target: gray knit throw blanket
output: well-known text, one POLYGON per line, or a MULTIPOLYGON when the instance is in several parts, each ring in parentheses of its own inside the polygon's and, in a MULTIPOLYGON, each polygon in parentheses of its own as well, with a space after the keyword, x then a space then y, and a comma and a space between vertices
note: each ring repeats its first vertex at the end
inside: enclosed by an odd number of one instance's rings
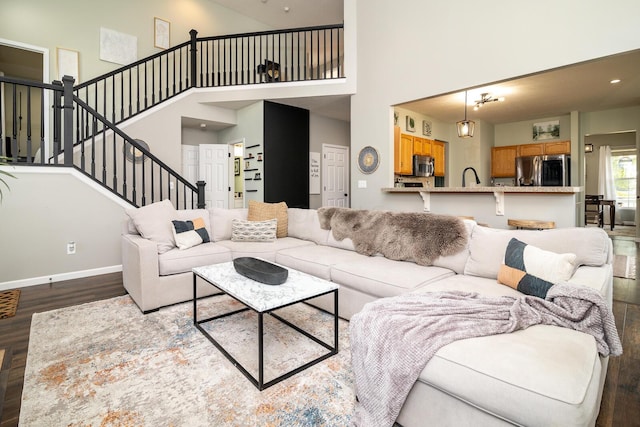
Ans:
POLYGON ((353 370, 358 401, 352 421, 353 425, 360 427, 377 427, 392 426, 418 376, 435 353, 442 347, 456 340, 514 332, 536 324, 554 325, 588 333, 595 338, 598 350, 602 356, 623 354, 611 310, 597 291, 582 286, 559 284, 550 289, 545 300, 533 296, 512 297, 488 297, 466 292, 439 292, 419 294, 407 294, 391 298, 383 298, 368 304, 350 320, 350 335, 353 370))

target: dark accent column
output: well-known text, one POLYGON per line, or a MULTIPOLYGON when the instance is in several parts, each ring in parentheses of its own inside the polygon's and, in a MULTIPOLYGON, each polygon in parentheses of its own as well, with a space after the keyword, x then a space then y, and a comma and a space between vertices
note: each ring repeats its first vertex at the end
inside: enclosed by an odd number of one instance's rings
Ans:
POLYGON ((190 60, 191 64, 190 73, 190 80, 191 78, 190 87, 196 87, 197 63, 197 31, 193 28, 189 33, 191 38, 190 41, 190 60))
POLYGON ((63 115, 64 131, 63 135, 64 157, 64 165, 69 167, 73 165, 73 92, 74 78, 66 75, 62 77, 63 85, 63 115))
POLYGON ((203 209, 207 206, 206 205, 204 190, 206 185, 206 181, 199 181, 195 184, 197 184, 197 208, 199 209, 203 209))

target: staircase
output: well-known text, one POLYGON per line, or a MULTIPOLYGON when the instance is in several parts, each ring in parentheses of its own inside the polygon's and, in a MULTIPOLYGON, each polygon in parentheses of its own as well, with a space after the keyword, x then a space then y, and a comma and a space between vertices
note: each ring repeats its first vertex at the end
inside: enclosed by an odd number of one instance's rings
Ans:
POLYGON ((8 77, 0 77, 0 121, 0 154, 6 163, 23 166, 73 167, 136 207, 166 199, 170 199, 176 208, 204 208, 204 181, 194 186, 152 153, 144 143, 130 137, 120 128, 126 121, 178 95, 194 88, 236 86, 343 78, 344 50, 344 32, 342 24, 326 26, 198 38, 196 30, 191 30, 189 41, 75 86, 73 78, 67 76, 50 84, 27 81, 8 77))

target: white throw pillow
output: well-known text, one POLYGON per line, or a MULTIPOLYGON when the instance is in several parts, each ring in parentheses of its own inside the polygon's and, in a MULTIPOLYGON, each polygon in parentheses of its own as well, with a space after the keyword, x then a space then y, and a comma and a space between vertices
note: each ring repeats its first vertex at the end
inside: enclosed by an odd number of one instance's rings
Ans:
POLYGON ((231 240, 235 242, 272 242, 276 240, 277 226, 277 220, 273 219, 264 221, 248 221, 236 219, 232 219, 232 227, 231 240))
POLYGON ((158 248, 158 253, 162 254, 176 247, 173 233, 173 229, 171 221, 176 217, 177 212, 170 200, 165 200, 152 204, 135 209, 129 209, 125 212, 131 219, 141 236, 156 243, 158 248))

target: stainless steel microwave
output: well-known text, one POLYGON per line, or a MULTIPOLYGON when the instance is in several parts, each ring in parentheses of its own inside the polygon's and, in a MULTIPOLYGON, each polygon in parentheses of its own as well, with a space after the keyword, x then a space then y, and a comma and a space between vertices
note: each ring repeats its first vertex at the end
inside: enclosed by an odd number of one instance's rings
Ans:
POLYGON ((563 154, 561 155, 547 155, 525 156, 516 158, 516 186, 570 186, 570 155, 563 154))
POLYGON ((413 176, 428 177, 433 176, 434 172, 434 158, 430 156, 414 155, 413 158, 413 176))

